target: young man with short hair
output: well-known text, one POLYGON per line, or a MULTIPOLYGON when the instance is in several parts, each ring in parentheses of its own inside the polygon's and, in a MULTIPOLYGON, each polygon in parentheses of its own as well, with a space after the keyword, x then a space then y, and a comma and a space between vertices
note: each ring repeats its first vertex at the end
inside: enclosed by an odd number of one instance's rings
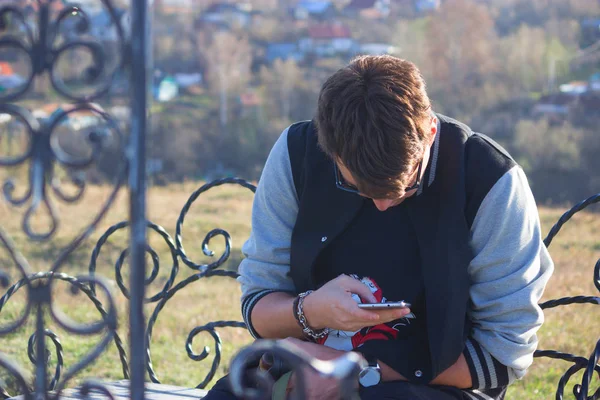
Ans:
MULTIPOLYGON (((413 63, 389 56, 368 56, 355 59, 328 79, 321 90, 316 119, 297 123, 285 130, 270 153, 254 199, 251 236, 243 248, 246 257, 239 266, 243 315, 251 333, 258 338, 287 338, 317 358, 333 359, 348 351, 359 351, 370 365, 361 373, 360 390, 361 399, 503 399, 508 384, 522 377, 531 364, 537 344, 536 332, 544 320, 538 303, 554 266, 542 241, 536 205, 523 172, 506 151, 486 136, 472 132, 468 126, 432 111, 423 78, 413 63), (358 304, 387 301, 410 302, 410 308, 376 311, 359 308, 358 304)), ((309 389, 309 399, 336 398, 337 392, 323 379, 313 375, 309 389)))

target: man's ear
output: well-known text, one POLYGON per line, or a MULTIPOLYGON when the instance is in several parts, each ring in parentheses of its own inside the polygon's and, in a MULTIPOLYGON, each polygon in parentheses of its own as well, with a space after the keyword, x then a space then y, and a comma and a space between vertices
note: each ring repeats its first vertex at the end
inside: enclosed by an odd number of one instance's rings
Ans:
POLYGON ((431 119, 430 128, 430 145, 434 142, 436 134, 438 133, 438 128, 437 130, 438 125, 438 121, 437 117, 433 116, 431 119))

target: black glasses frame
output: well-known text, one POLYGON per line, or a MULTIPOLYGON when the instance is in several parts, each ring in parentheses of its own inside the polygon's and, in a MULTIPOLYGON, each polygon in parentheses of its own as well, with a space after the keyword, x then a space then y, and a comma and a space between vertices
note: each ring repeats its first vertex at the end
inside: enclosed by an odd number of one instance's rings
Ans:
MULTIPOLYGON (((351 193, 361 195, 360 191, 355 186, 350 184, 346 182, 340 172, 336 162, 333 162, 334 166, 335 179, 336 187, 341 190, 351 193)), ((415 183, 409 187, 405 188, 405 193, 420 188, 421 184, 421 175, 424 157, 418 165, 417 174, 417 178, 415 183)))

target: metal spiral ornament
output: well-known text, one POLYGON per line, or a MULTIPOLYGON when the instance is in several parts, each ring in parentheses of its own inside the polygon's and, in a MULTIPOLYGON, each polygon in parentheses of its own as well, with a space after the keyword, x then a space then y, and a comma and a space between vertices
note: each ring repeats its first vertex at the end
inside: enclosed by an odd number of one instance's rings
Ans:
MULTIPOLYGON (((63 348, 58 337, 55 333, 48 329, 45 329, 45 336, 50 338, 55 347, 57 360, 56 365, 55 372, 53 377, 48 387, 50 391, 55 389, 60 378, 61 373, 63 366, 63 348)), ((37 337, 35 334, 32 334, 29 340, 28 345, 28 356, 31 362, 35 365, 37 362, 37 358, 34 350, 37 337)), ((47 352, 45 361, 48 365, 50 358, 50 352, 47 352)))
MULTIPOLYGON (((129 368, 123 344, 117 333, 117 315, 109 287, 99 276, 69 276, 59 271, 79 246, 91 236, 113 204, 126 179, 130 159, 125 153, 126 142, 118 123, 99 106, 91 102, 108 93, 117 75, 127 71, 131 64, 133 43, 146 33, 141 33, 135 38, 127 38, 113 0, 98 0, 116 33, 117 53, 113 59, 101 43, 91 37, 91 19, 82 7, 67 5, 54 13, 58 0, 33 0, 35 12, 30 16, 21 8, 3 1, 0 7, 0 52, 19 57, 27 69, 22 85, 0 92, 0 113, 8 117, 8 121, 0 130, 0 143, 6 137, 9 142, 9 152, 0 155, 0 167, 29 167, 26 183, 10 178, 0 183, 4 200, 13 207, 25 207, 22 218, 22 229, 31 241, 49 241, 60 228, 60 219, 54 201, 73 203, 82 200, 87 186, 83 171, 97 164, 101 156, 111 152, 119 166, 108 198, 86 226, 60 252, 48 271, 35 273, 5 231, 0 228, 0 245, 7 253, 19 276, 13 286, 8 272, 0 270, 0 286, 7 289, 0 299, 0 312, 13 295, 22 288, 26 291, 27 302, 22 313, 0 327, 0 336, 13 333, 32 318, 35 330, 29 341, 28 354, 35 367, 35 378, 31 389, 20 368, 0 352, 0 363, 15 380, 26 399, 40 398, 56 399, 73 377, 97 359, 112 341, 117 345, 125 378, 129 378, 129 368), (38 79, 47 73, 52 88, 61 96, 77 104, 55 111, 48 119, 37 119, 29 109, 9 102, 23 100, 38 79), (75 323, 57 307, 53 289, 57 281, 69 282, 72 293, 83 292, 99 312, 99 319, 88 324, 75 323), (60 341, 46 326, 51 322, 70 333, 78 335, 101 334, 100 342, 65 372, 60 341), (73 86, 62 74, 62 60, 76 54, 88 55, 89 63, 80 69, 71 68, 76 74, 73 86), (71 119, 78 114, 89 116, 95 120, 93 127, 66 131, 71 119), (56 368, 50 381, 47 369, 49 351, 46 345, 48 336, 56 349, 56 368), (49 221, 44 228, 34 228, 33 220, 40 213, 44 213, 49 221), (11 142, 16 137, 20 146, 15 155, 11 152, 11 142), (96 297, 96 287, 104 293, 105 305, 96 297), (59 168, 67 172, 61 180, 59 168), (75 138, 79 147, 72 146, 75 138)), ((115 398, 103 384, 91 381, 80 386, 83 397, 96 398, 98 394, 109 399, 115 398)), ((131 8, 135 13, 144 6, 135 1, 131 8)), ((0 391, 0 397, 8 397, 7 391, 0 391)))
POLYGON ((551 229, 547 236, 544 240, 544 243, 548 248, 554 238, 565 224, 577 213, 583 210, 589 206, 596 203, 600 202, 600 192, 582 201, 563 214, 559 219, 559 220, 551 229))
MULTIPOLYGON (((108 13, 116 30, 120 47, 119 61, 112 72, 106 70, 106 55, 101 44, 93 40, 80 37, 89 31, 90 23, 89 18, 82 8, 75 6, 68 6, 59 13, 55 20, 51 20, 50 9, 50 3, 55 0, 44 1, 37 0, 38 6, 36 35, 31 28, 23 12, 13 4, 0 7, 0 20, 5 20, 9 16, 13 16, 14 21, 20 24, 20 30, 26 32, 27 42, 11 34, 5 34, 0 40, 0 49, 10 49, 17 50, 28 57, 31 66, 29 74, 24 84, 12 92, 0 95, 0 101, 7 102, 21 98, 30 88, 36 77, 48 72, 53 88, 64 97, 75 102, 90 102, 106 94, 110 88, 118 71, 122 71, 128 59, 128 46, 123 27, 111 0, 100 0, 108 13), (66 86, 57 71, 57 64, 61 57, 68 51, 73 49, 85 50, 92 55, 93 63, 84 73, 83 82, 87 86, 95 84, 100 86, 88 94, 82 96, 74 92, 66 86), (72 36, 63 41, 59 40, 64 22, 70 19, 77 19, 74 32, 76 39, 72 36)), ((0 24, 0 31, 4 28, 0 24)))
MULTIPOLYGON (((595 400, 600 399, 600 387, 589 397, 590 386, 595 371, 600 379, 600 366, 598 362, 600 355, 600 340, 598 340, 594 350, 589 358, 575 355, 554 350, 538 350, 534 353, 534 357, 544 357, 563 360, 572 363, 568 370, 563 374, 558 384, 555 399, 560 400, 564 399, 564 390, 570 378, 576 373, 582 370, 585 370, 581 383, 573 386, 573 394, 577 400, 595 400)), ((591 205, 600 202, 600 193, 583 200, 562 215, 544 240, 544 244, 549 247, 552 241, 566 223, 577 213, 591 205)), ((600 305, 600 297, 596 296, 573 296, 550 300, 540 304, 541 309, 545 309, 576 304, 585 304, 600 305)), ((593 272, 593 281, 596 288, 600 291, 600 260, 598 260, 595 265, 593 272)))
MULTIPOLYGON (((151 381, 155 383, 161 383, 153 367, 151 352, 152 332, 160 313, 164 308, 167 302, 177 293, 189 285, 203 278, 209 278, 213 276, 218 276, 234 278, 238 276, 235 272, 213 269, 195 274, 180 282, 167 292, 165 296, 158 302, 149 319, 148 324, 146 337, 147 343, 147 370, 151 381)), ((194 328, 188 336, 185 345, 188 356, 195 361, 203 361, 209 354, 210 350, 207 346, 200 355, 194 354, 191 348, 191 343, 194 337, 200 332, 205 331, 209 332, 215 341, 215 345, 216 353, 210 370, 207 375, 196 387, 204 389, 214 376, 220 364, 221 359, 220 355, 221 341, 218 333, 213 329, 227 327, 242 328, 246 329, 245 322, 229 321, 217 321, 201 327, 194 328)))
MULTIPOLYGON (((116 311, 113 307, 106 310, 101 302, 90 289, 88 282, 92 280, 91 278, 83 279, 71 276, 62 273, 42 272, 31 275, 25 279, 19 281, 9 288, 7 292, 0 298, 0 313, 12 296, 22 288, 27 288, 31 282, 49 280, 58 280, 66 282, 79 291, 83 292, 94 305, 99 312, 103 322, 101 330, 108 329, 107 337, 115 342, 121 360, 123 373, 126 379, 129 376, 126 352, 122 341, 116 331, 116 311)), ((63 353, 62 346, 55 334, 46 329, 44 335, 50 337, 54 344, 57 352, 57 363, 54 377, 49 386, 49 390, 53 390, 58 387, 57 383, 59 383, 61 372, 64 368, 63 361, 63 353)), ((35 346, 36 341, 36 333, 30 337, 28 349, 29 358, 33 363, 37 362, 35 346)), ((107 343, 99 345, 92 353, 91 360, 95 359, 103 350, 107 343)), ((69 373, 69 379, 77 372, 82 368, 88 365, 91 361, 78 365, 76 371, 71 370, 69 373)), ((77 333, 88 334, 93 333, 98 330, 94 328, 84 328, 85 332, 81 333, 81 328, 75 327, 78 331, 77 333)), ((107 291, 107 286, 103 285, 104 290, 107 291)), ((94 282, 98 285, 98 280, 94 282)), ((108 305, 113 305, 110 301, 108 305)))
POLYGON ((197 264, 190 260, 185 251, 183 245, 182 228, 185 218, 191 207, 201 194, 215 187, 227 184, 239 185, 250 190, 254 193, 257 187, 244 180, 237 178, 226 178, 213 181, 202 186, 191 195, 186 203, 181 210, 180 215, 177 221, 175 238, 177 246, 181 259, 189 268, 200 271, 212 270, 222 265, 229 257, 231 249, 231 237, 227 232, 221 229, 215 229, 208 233, 202 243, 203 253, 207 256, 214 256, 214 252, 209 249, 208 245, 211 239, 216 236, 223 236, 225 241, 225 251, 216 262, 208 264, 197 264))
MULTIPOLYGON (((79 386, 78 390, 80 398, 86 400, 97 400, 101 399, 116 400, 115 396, 111 392, 102 382, 95 380, 86 380, 79 386)), ((61 397, 62 390, 57 392, 55 399, 60 399, 61 397)))
MULTIPOLYGON (((30 202, 23 218, 22 229, 32 240, 43 241, 50 239, 58 228, 58 218, 56 209, 49 195, 48 185, 58 199, 66 203, 74 203, 80 200, 84 193, 85 181, 74 174, 91 166, 105 150, 110 140, 115 141, 122 152, 124 145, 124 137, 118 125, 104 110, 93 104, 80 104, 67 111, 59 111, 47 123, 41 123, 27 110, 21 106, 0 103, 0 112, 15 118, 25 129, 28 139, 28 148, 20 156, 9 158, 0 156, 0 166, 17 166, 29 162, 29 184, 25 193, 19 197, 13 195, 18 183, 12 178, 5 181, 2 188, 6 202, 18 207, 30 202), (96 128, 86 132, 84 140, 90 149, 90 156, 75 157, 64 150, 59 139, 58 129, 71 115, 82 111, 89 112, 103 122, 96 128), (70 181, 77 189, 76 194, 69 195, 65 193, 54 172, 57 165, 71 171, 70 181), (33 214, 43 207, 50 220, 50 225, 45 231, 37 232, 31 227, 33 214)), ((122 157, 122 167, 117 177, 116 190, 120 188, 124 179, 126 158, 122 157)))
MULTIPOLYGON (((231 243, 231 236, 223 229, 212 229, 202 242, 203 253, 208 256, 213 256, 214 252, 209 249, 208 245, 211 239, 216 236, 221 236, 225 238, 225 250, 218 260, 209 264, 196 264, 188 258, 183 247, 182 231, 185 218, 194 203, 201 194, 215 187, 228 184, 241 186, 255 192, 256 188, 253 184, 238 178, 226 178, 207 183, 192 193, 183 207, 177 220, 175 240, 179 257, 190 268, 199 272, 178 283, 167 291, 160 299, 153 311, 148 321, 147 334, 147 369, 151 382, 160 383, 152 362, 151 351, 152 332, 161 312, 172 297, 187 286, 204 278, 219 276, 234 278, 238 276, 236 272, 217 269, 226 262, 230 255, 231 243)), ((241 328, 246 329, 245 323, 236 321, 217 321, 192 329, 185 343, 186 352, 193 361, 203 361, 209 356, 210 348, 206 345, 201 354, 193 353, 192 342, 195 336, 202 332, 208 332, 213 338, 215 345, 215 355, 210 370, 207 375, 196 387, 205 388, 215 375, 221 361, 221 340, 216 328, 241 328)))
MULTIPOLYGON (((168 246, 170 251, 172 264, 169 277, 162 290, 158 293, 144 300, 148 303, 156 302, 163 298, 173 284, 179 271, 179 263, 176 245, 169 233, 164 228, 149 221, 146 224, 149 229, 159 234, 168 246)), ((97 242, 92 254, 89 266, 89 270, 90 276, 96 276, 97 260, 102 248, 114 233, 129 227, 129 221, 124 221, 110 227, 101 237, 97 242)), ((128 300, 130 297, 129 291, 123 281, 121 270, 125 259, 128 254, 128 250, 124 249, 121 253, 115 265, 115 275, 117 284, 123 294, 128 300)), ((153 264, 151 275, 145 281, 145 285, 150 285, 157 278, 160 268, 160 261, 158 255, 154 249, 147 244, 146 249, 151 256, 153 264)), ((94 291, 94 285, 90 287, 94 291)))
POLYGON ((211 369, 203 381, 199 383, 196 387, 203 390, 213 378, 221 362, 221 353, 222 341, 216 329, 228 327, 240 328, 247 329, 245 323, 236 321, 218 321, 194 328, 188 336, 185 347, 189 358, 195 361, 201 361, 205 359, 209 356, 210 350, 209 346, 205 346, 201 354, 197 354, 193 352, 192 345, 193 340, 200 332, 208 332, 214 340, 215 344, 215 354, 211 368, 211 369))
MULTIPOLYGON (((29 341, 28 352, 35 369, 35 379, 32 386, 22 369, 1 352, 0 365, 13 378, 26 400, 58 398, 75 375, 95 361, 112 342, 117 347, 124 378, 131 378, 131 392, 134 399, 143 397, 145 371, 153 382, 159 382, 153 367, 150 349, 153 329, 168 301, 182 290, 201 279, 217 276, 236 278, 237 273, 218 269, 230 258, 232 240, 228 232, 219 228, 212 229, 202 240, 202 254, 217 259, 207 264, 191 261, 184 248, 182 233, 184 221, 194 202, 209 189, 226 184, 239 185, 255 193, 256 186, 237 178, 221 179, 202 186, 191 195, 183 207, 177 220, 174 240, 165 229, 145 220, 144 131, 147 114, 145 93, 148 87, 145 77, 137 79, 145 69, 146 2, 132 1, 132 38, 127 37, 113 0, 97 0, 107 13, 116 33, 118 52, 115 63, 110 59, 107 49, 90 37, 91 19, 83 8, 69 5, 52 15, 51 6, 58 0, 35 0, 37 8, 33 25, 22 9, 3 0, 0 11, 0 52, 11 51, 27 63, 27 72, 21 85, 0 95, 0 114, 8 114, 11 123, 18 127, 25 145, 17 155, 0 155, 0 167, 29 167, 25 182, 9 179, 0 183, 4 200, 12 206, 23 209, 22 229, 32 241, 48 241, 60 230, 60 216, 54 201, 70 204, 83 200, 86 190, 85 170, 97 164, 102 155, 113 149, 121 165, 107 199, 91 220, 51 263, 48 271, 34 271, 5 231, 0 226, 0 245, 18 276, 13 280, 7 271, 0 271, 0 287, 7 288, 0 300, 0 314, 9 300, 20 290, 26 291, 27 302, 21 314, 0 326, 0 337, 13 333, 29 320, 34 322, 34 332, 29 341), (120 253, 115 267, 115 278, 122 293, 138 313, 131 312, 130 330, 146 341, 146 371, 139 367, 144 355, 143 341, 130 343, 133 357, 131 369, 123 343, 117 332, 117 312, 108 284, 96 274, 97 260, 103 246, 115 232, 122 229, 131 229, 132 243, 120 253), (101 236, 91 256, 88 276, 70 276, 60 271, 68 258, 90 237, 111 208, 127 178, 130 171, 131 219, 113 226, 101 236), (131 79, 132 128, 129 137, 123 134, 118 123, 101 107, 92 103, 108 93, 118 73, 129 72, 131 79), (48 75, 51 86, 62 97, 77 103, 69 109, 58 111, 47 120, 38 120, 29 109, 9 102, 23 100, 34 84, 44 74, 48 75), (53 295, 53 289, 58 282, 67 282, 73 293, 83 292, 99 313, 99 319, 88 324, 76 323, 60 310, 53 295), (73 335, 101 335, 100 340, 91 351, 65 371, 60 340, 48 329, 47 319, 73 335), (144 288, 156 280, 161 260, 145 240, 144 229, 160 234, 171 252, 169 279, 159 292, 144 298, 144 288), (83 154, 74 154, 65 146, 64 125, 78 113, 92 114, 99 122, 93 129, 77 131, 74 137, 82 142, 83 154), (61 60, 75 52, 88 54, 90 62, 71 86, 60 72, 61 60), (150 277, 134 280, 129 290, 123 282, 122 269, 130 258, 136 273, 143 271, 143 253, 150 254, 153 263, 150 277), (46 338, 50 338, 56 352, 56 368, 53 374, 47 372, 49 351, 46 338), (180 260, 195 274, 176 284, 180 260), (209 244, 219 237, 223 238, 225 250, 216 258, 209 244), (51 222, 44 229, 34 228, 34 218, 43 212, 51 222), (155 304, 144 331, 142 302, 155 304), (68 171, 66 182, 58 179, 60 168, 68 171), (99 300, 96 291, 102 291, 106 304, 99 300), (14 25, 20 34, 6 31, 14 25)), ((355 378, 364 362, 357 354, 351 352, 334 361, 324 362, 314 359, 293 346, 270 341, 260 341, 241 350, 231 363, 232 386, 239 397, 256 398, 266 395, 272 384, 268 375, 255 372, 249 378, 257 385, 247 386, 247 365, 267 351, 298 367, 307 368, 340 381, 343 399, 353 396, 355 378)), ((581 382, 572 387, 577 400, 600 399, 600 391, 590 387, 599 370, 600 340, 589 357, 579 356, 552 350, 538 350, 534 356, 561 359, 571 364, 558 383, 556 398, 562 399, 570 378, 579 371, 584 371, 581 382)), ((217 330, 224 327, 245 328, 244 322, 219 321, 192 328, 184 344, 189 358, 195 361, 208 360, 210 350, 207 345, 200 354, 193 351, 193 341, 204 331, 214 339, 215 354, 210 371, 197 387, 204 387, 212 380, 221 361, 221 340, 217 330)), ((547 246, 574 214, 600 201, 599 193, 578 204, 562 216, 544 241, 547 246)), ((600 305, 599 296, 573 296, 541 303, 543 309, 574 304, 600 305)), ((104 384, 87 380, 79 388, 83 398, 116 398, 104 384)), ((600 259, 595 265, 593 277, 595 287, 600 291, 600 259)), ((306 383, 303 374, 298 374, 299 388, 304 388, 306 383)), ((0 399, 11 395, 0 388, 0 399)), ((9 136, 0 130, 0 140, 9 136)), ((293 395, 300 399, 301 390, 293 395)))
POLYGON ((296 400, 306 398, 305 393, 307 383, 303 373, 301 373, 303 368, 318 372, 322 377, 334 378, 340 382, 340 399, 347 400, 356 398, 357 392, 355 383, 358 379, 358 375, 361 369, 367 366, 366 362, 357 352, 348 352, 333 361, 323 361, 314 358, 293 344, 270 340, 260 340, 239 351, 231 362, 229 379, 234 394, 240 398, 251 400, 261 400, 270 397, 270 393, 273 383, 272 378, 267 374, 255 374, 248 375, 249 366, 254 364, 266 353, 270 353, 288 365, 292 366, 298 382, 297 389, 292 392, 292 398, 296 400))
MULTIPOLYGON (((0 366, 8 372, 10 376, 14 378, 17 384, 20 389, 20 394, 23 395, 25 400, 31 400, 33 397, 31 391, 27 382, 25 378, 26 374, 15 362, 11 360, 0 352, 0 366)), ((13 396, 5 390, 7 389, 0 386, 0 399, 7 399, 13 396)))

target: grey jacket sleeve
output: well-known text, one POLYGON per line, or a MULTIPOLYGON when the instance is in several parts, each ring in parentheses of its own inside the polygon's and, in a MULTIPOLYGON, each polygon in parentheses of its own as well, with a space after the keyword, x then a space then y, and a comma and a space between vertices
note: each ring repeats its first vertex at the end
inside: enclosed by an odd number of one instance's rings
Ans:
POLYGON ((288 274, 290 267, 290 252, 291 236, 298 210, 298 201, 293 179, 287 146, 287 128, 277 141, 271 151, 263 170, 254 199, 252 213, 252 226, 250 237, 242 247, 242 251, 245 256, 239 267, 239 275, 238 280, 241 285, 242 293, 242 314, 251 334, 255 337, 260 337, 252 325, 250 317, 253 308, 260 299, 271 292, 295 292, 294 284, 288 274))
POLYGON ((497 181, 481 204, 471 228, 471 242, 475 256, 468 268, 471 281, 470 292, 471 305, 468 314, 473 323, 473 329, 464 353, 471 368, 475 388, 486 388, 504 385, 522 377, 533 361, 533 355, 538 343, 536 333, 544 321, 544 315, 538 304, 546 284, 553 271, 553 263, 542 240, 538 211, 526 177, 520 167, 515 166, 497 181), (500 371, 505 366, 508 371, 500 371))

